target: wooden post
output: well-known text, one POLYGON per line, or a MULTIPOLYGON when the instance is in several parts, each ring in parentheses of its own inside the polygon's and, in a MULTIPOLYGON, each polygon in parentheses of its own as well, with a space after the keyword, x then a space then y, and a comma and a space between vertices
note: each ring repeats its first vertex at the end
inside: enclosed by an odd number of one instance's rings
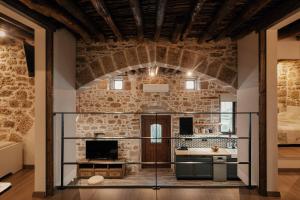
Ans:
POLYGON ((267 195, 267 129, 266 131, 267 123, 267 119, 266 90, 267 83, 266 80, 266 31, 265 30, 259 32, 259 186, 258 190, 260 195, 268 196, 267 195))

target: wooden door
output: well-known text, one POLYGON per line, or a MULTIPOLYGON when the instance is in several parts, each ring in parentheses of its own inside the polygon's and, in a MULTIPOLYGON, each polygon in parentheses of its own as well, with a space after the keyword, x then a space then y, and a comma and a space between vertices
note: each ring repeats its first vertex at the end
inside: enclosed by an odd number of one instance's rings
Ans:
MULTIPOLYGON (((165 115, 158 115, 157 117, 152 115, 142 115, 142 121, 141 125, 142 129, 142 137, 151 137, 153 138, 142 139, 142 162, 171 162, 171 144, 170 139, 163 139, 159 137, 171 137, 171 116, 165 115)), ((171 164, 158 164, 157 163, 157 167, 164 168, 170 168, 171 164)), ((152 168, 156 166, 156 165, 148 165, 144 164, 141 168, 152 168)))

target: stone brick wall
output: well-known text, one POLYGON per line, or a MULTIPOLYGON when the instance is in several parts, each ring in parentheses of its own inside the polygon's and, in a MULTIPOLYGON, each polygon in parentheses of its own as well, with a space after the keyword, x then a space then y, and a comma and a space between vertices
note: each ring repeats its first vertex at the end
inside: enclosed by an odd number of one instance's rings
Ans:
POLYGON ((300 106, 300 60, 283 60, 278 63, 277 67, 278 77, 278 83, 277 87, 278 91, 278 106, 279 112, 281 112, 286 111, 286 107, 289 106, 300 106))
MULTIPOLYGON (((201 89, 194 91, 188 91, 184 89, 184 82, 186 78, 182 74, 172 75, 160 75, 154 78, 150 78, 147 73, 139 75, 131 75, 123 77, 125 86, 125 90, 119 91, 109 90, 109 79, 104 79, 100 80, 86 88, 77 91, 77 112, 148 112, 152 111, 169 112, 216 112, 220 111, 220 94, 229 93, 228 85, 221 85, 212 80, 201 78, 198 79, 198 83, 201 89), (142 83, 167 83, 170 87, 169 93, 144 93, 142 90, 142 83)), ((76 130, 77 136, 89 136, 94 137, 97 132, 102 136, 124 136, 139 137, 141 128, 140 125, 141 114, 109 114, 99 115, 85 114, 77 116, 76 130)), ((127 159, 129 161, 141 161, 141 145, 139 140, 120 140, 119 145, 119 157, 127 159)), ((195 115, 186 115, 194 117, 195 128, 200 129, 201 127, 212 128, 216 131, 219 131, 219 115, 212 116, 201 114, 195 115)), ((78 158, 85 158, 85 140, 77 140, 77 154, 78 158)), ((172 115, 172 133, 174 137, 179 131, 179 117, 184 115, 172 115)), ((136 172, 140 167, 136 165, 132 165, 127 167, 130 172, 136 172)), ((175 148, 175 143, 172 143, 172 147, 175 148)))
POLYGON ((31 131, 34 125, 34 78, 30 78, 28 75, 26 60, 23 47, 21 43, 11 40, 5 41, 1 40, 0 43, 0 140, 22 141, 25 136, 31 131))
POLYGON ((108 41, 104 43, 100 42, 89 44, 79 41, 77 44, 77 87, 82 86, 98 78, 116 71, 121 71, 124 69, 143 66, 144 67, 157 63, 176 68, 180 67, 184 70, 193 70, 202 74, 205 74, 220 81, 236 87, 237 79, 237 47, 236 43, 229 40, 225 40, 217 42, 212 42, 199 44, 196 39, 189 39, 189 40, 175 44, 165 41, 154 42, 146 40, 142 43, 140 43, 134 40, 119 42, 108 41))

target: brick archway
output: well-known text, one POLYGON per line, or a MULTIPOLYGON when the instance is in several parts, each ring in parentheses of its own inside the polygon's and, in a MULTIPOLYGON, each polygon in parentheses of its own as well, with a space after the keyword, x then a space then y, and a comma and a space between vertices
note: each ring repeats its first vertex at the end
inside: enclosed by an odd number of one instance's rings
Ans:
POLYGON ((123 45, 120 49, 114 42, 113 44, 117 47, 110 49, 106 46, 111 44, 90 46, 86 46, 83 52, 81 48, 79 54, 77 57, 77 87, 83 86, 99 78, 114 75, 133 69, 149 67, 155 65, 162 67, 176 69, 184 72, 185 71, 192 70, 196 73, 218 80, 222 83, 236 88, 237 75, 236 66, 236 47, 235 43, 227 41, 222 41, 215 43, 208 43, 202 46, 196 43, 188 46, 184 46, 156 43, 145 43, 133 45, 123 45))

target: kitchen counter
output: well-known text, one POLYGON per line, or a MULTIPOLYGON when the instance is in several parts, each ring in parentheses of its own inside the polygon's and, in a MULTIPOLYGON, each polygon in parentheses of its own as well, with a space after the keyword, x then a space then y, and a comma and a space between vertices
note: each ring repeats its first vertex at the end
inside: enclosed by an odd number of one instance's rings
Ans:
POLYGON ((175 155, 178 156, 191 156, 195 155, 206 156, 217 156, 219 155, 230 156, 233 158, 237 158, 237 149, 233 149, 219 148, 220 149, 216 152, 215 152, 210 148, 190 148, 187 150, 175 150, 175 155))

